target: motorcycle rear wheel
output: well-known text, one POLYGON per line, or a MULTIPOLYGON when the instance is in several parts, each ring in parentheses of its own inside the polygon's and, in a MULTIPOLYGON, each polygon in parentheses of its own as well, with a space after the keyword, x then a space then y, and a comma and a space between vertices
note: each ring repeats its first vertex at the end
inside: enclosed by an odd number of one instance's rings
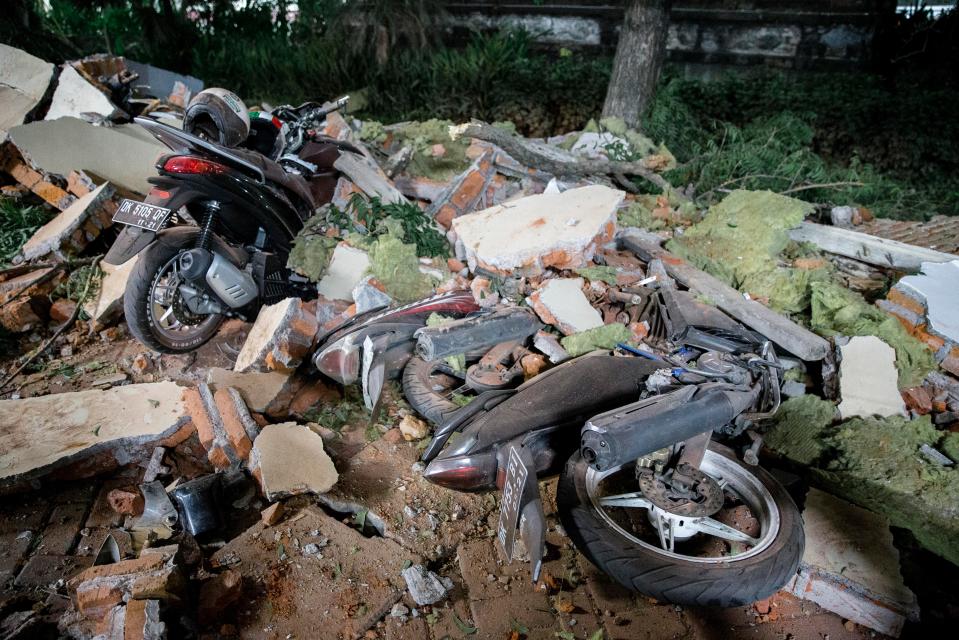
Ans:
MULTIPOLYGON (((561 523, 576 546, 592 563, 625 587, 664 602, 696 606, 736 607, 760 600, 774 594, 796 573, 804 548, 804 535, 800 513, 785 489, 764 469, 745 465, 730 452, 709 449, 700 470, 714 478, 721 477, 725 496, 738 495, 761 525, 753 546, 740 542, 741 552, 733 555, 702 555, 664 548, 667 540, 638 536, 623 519, 623 512, 628 511, 639 529, 646 522, 652 530, 655 511, 641 506, 644 498, 634 493, 602 496, 603 481, 617 472, 634 474, 633 467, 601 473, 590 467, 577 452, 570 458, 559 480, 557 502, 561 523)), ((703 549, 717 541, 706 539, 713 535, 725 545, 738 534, 729 526, 706 517, 698 527, 689 521, 677 520, 673 526, 682 524, 695 531, 712 530, 705 539, 697 532, 680 544, 703 549)))
POLYGON ((180 252, 193 246, 197 234, 184 234, 172 237, 161 237, 139 254, 136 264, 127 283, 124 295, 124 314, 131 334, 147 347, 162 353, 180 353, 193 351, 214 336, 225 317, 220 314, 205 315, 195 324, 184 323, 170 316, 175 297, 180 295, 170 278, 175 278, 176 262, 180 252), (169 306, 164 307, 160 295, 171 295, 169 306))

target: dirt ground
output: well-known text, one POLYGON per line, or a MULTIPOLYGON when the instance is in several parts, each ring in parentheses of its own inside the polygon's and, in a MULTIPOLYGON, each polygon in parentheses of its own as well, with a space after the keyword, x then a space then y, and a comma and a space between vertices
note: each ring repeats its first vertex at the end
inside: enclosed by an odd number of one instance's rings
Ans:
MULTIPOLYGON (((285 519, 270 527, 259 521, 259 511, 268 504, 257 498, 218 534, 198 542, 192 585, 229 567, 243 575, 242 599, 197 626, 192 598, 166 605, 170 637, 241 638, 384 638, 392 640, 471 638, 550 640, 576 638, 598 639, 741 638, 809 640, 874 638, 878 635, 784 592, 753 606, 724 610, 688 608, 659 603, 616 586, 577 552, 559 527, 554 500, 555 479, 543 483, 549 529, 543 581, 531 585, 527 564, 505 564, 494 546, 497 496, 454 493, 427 483, 420 472, 417 444, 371 432, 364 423, 348 424, 328 447, 341 475, 336 487, 320 499, 298 497, 287 501, 285 519), (454 583, 448 598, 435 606, 416 607, 399 573, 405 566, 421 563, 454 583)), ((109 489, 137 485, 144 469, 133 465, 94 479, 39 485, 32 491, 0 498, 0 620, 28 610, 40 614, 44 623, 28 635, 3 637, 57 637, 56 621, 69 605, 64 581, 91 563, 104 537, 123 528, 123 519, 106 504, 109 489)), ((20 397, 78 390, 100 385, 173 379, 187 384, 201 381, 208 367, 231 365, 248 327, 233 321, 196 354, 151 356, 121 328, 107 335, 76 341, 71 354, 21 379, 20 397), (132 365, 142 353, 153 363, 144 372, 132 365)), ((936 560, 914 553, 903 566, 908 583, 919 583, 926 574, 947 582, 928 598, 936 605, 932 620, 948 618, 954 604, 942 593, 955 583, 955 572, 937 565, 937 574, 926 571, 936 560)), ((173 473, 189 477, 209 471, 191 455, 198 443, 189 440, 168 458, 173 473)), ((917 637, 930 627, 910 625, 903 637, 917 637)), ((912 584, 924 606, 924 591, 912 584)))

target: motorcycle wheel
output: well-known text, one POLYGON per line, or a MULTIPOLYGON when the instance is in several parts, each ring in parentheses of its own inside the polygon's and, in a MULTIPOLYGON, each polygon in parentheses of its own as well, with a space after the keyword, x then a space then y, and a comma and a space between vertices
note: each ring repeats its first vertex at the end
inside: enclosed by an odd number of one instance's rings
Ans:
POLYGON ((186 307, 178 290, 179 279, 177 260, 182 251, 193 246, 197 234, 185 234, 174 238, 160 238, 141 253, 124 291, 124 314, 131 333, 143 344, 156 351, 164 353, 179 353, 191 351, 208 341, 216 332, 224 319, 222 314, 194 315, 186 307))
POLYGON ((800 512, 784 488, 764 469, 744 465, 732 453, 708 449, 700 469, 720 483, 726 503, 712 518, 673 518, 669 529, 661 518, 659 528, 653 523, 658 517, 652 504, 637 490, 634 464, 602 473, 589 466, 577 452, 570 458, 559 480, 557 502, 561 523, 576 546, 591 562, 622 585, 660 601, 683 605, 734 607, 757 601, 776 593, 796 572, 804 549, 804 535, 800 512), (675 532, 673 536, 659 534, 664 530, 675 532), (667 540, 672 537, 672 552, 667 540))
POLYGON ((450 398, 460 389, 469 392, 465 387, 465 373, 456 372, 443 360, 427 361, 414 355, 403 369, 403 386, 404 396, 414 410, 435 426, 441 425, 456 411, 462 407, 450 398))

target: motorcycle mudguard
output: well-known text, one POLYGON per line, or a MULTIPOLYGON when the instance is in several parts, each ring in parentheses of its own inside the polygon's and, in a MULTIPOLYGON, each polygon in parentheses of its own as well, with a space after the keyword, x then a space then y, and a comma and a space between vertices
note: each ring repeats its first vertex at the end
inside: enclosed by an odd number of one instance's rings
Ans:
POLYGON ((120 266, 138 254, 156 239, 158 233, 132 226, 124 226, 116 239, 104 257, 103 262, 111 265, 120 266))

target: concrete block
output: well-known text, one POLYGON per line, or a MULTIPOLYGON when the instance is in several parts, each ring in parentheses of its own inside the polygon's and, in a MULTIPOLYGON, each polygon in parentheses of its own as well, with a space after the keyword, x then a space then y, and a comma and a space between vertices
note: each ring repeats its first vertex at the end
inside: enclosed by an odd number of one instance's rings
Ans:
POLYGON ((58 257, 74 254, 87 245, 85 236, 77 247, 73 241, 75 233, 94 215, 114 193, 113 187, 108 184, 103 184, 92 192, 78 199, 49 222, 40 228, 22 247, 21 254, 25 260, 33 260, 52 253, 58 257))
POLYGON ((582 278, 555 278, 549 280, 526 300, 533 308, 543 322, 557 327, 567 336, 604 325, 602 316, 589 302, 582 290, 584 282, 582 278))
POLYGON ((11 128, 24 123, 28 115, 35 109, 46 93, 53 77, 54 65, 21 50, 4 44, 0 44, 0 138, 11 128))
POLYGON ((918 302, 925 311, 927 331, 949 342, 959 342, 959 285, 959 260, 945 263, 936 263, 926 262, 922 263, 922 273, 914 276, 907 276, 901 279, 895 288, 918 302))
POLYGON ((66 64, 60 75, 45 120, 53 120, 63 117, 73 117, 78 118, 85 113, 97 113, 108 119, 113 117, 119 110, 103 92, 84 78, 72 65, 66 64))
POLYGON ((350 246, 341 242, 334 250, 330 264, 317 286, 318 293, 328 299, 337 300, 353 301, 353 290, 368 272, 370 267, 370 260, 367 252, 350 246))
POLYGON ((332 461, 324 449, 322 438, 308 427, 291 422, 265 426, 254 441, 249 463, 251 472, 260 484, 264 496, 271 501, 287 496, 308 493, 324 493, 330 490, 339 478, 332 461))
POLYGON ((917 620, 919 611, 915 596, 904 584, 899 567, 899 554, 894 546, 888 520, 884 517, 855 506, 816 489, 812 489, 807 496, 803 516, 806 535, 806 545, 799 573, 785 588, 801 599, 810 600, 848 620, 887 635, 897 638, 907 620, 917 620))
POLYGON ((120 265, 107 264, 101 261, 99 267, 103 273, 97 297, 87 302, 84 306, 84 310, 95 324, 95 330, 99 331, 113 323, 123 314, 123 297, 128 280, 136 265, 139 256, 135 257, 120 265))
POLYGON ((118 386, 107 390, 92 390, 13 400, 0 400, 0 487, 13 486, 46 475, 71 478, 86 477, 123 465, 148 460, 155 446, 174 446, 188 437, 193 431, 182 397, 183 389, 172 382, 118 386))
POLYGON ((895 350, 876 336, 858 336, 850 339, 847 344, 839 347, 841 358, 839 369, 839 380, 841 401, 838 408, 843 419, 855 416, 867 417, 874 416, 907 415, 906 407, 898 389, 898 374, 895 364, 895 350))
POLYGON ((307 305, 297 298, 289 298, 276 304, 262 307, 233 367, 236 372, 261 371, 274 371, 291 372, 298 366, 311 348, 318 329, 316 316, 307 305))
POLYGON ((612 240, 616 230, 616 211, 625 196, 624 192, 599 185, 592 185, 568 190, 562 193, 533 195, 453 219, 452 226, 463 246, 470 269, 482 268, 499 274, 540 275, 546 268, 565 269, 581 268, 591 259, 598 247, 612 240))
POLYGON ((274 414, 278 412, 292 401, 296 387, 290 373, 276 371, 243 373, 221 368, 212 368, 207 371, 206 381, 215 391, 228 386, 237 390, 249 409, 257 413, 274 414))

